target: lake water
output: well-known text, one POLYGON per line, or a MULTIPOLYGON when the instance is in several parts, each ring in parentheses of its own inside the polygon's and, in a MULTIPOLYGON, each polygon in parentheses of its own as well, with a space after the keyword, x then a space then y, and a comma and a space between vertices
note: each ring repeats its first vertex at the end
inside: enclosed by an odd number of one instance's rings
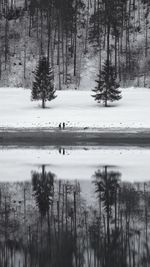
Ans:
POLYGON ((96 148, 90 147, 48 147, 34 148, 0 147, 0 266, 15 267, 83 267, 150 267, 150 173, 149 169, 150 155, 150 150, 145 148, 127 147, 100 147, 96 148))

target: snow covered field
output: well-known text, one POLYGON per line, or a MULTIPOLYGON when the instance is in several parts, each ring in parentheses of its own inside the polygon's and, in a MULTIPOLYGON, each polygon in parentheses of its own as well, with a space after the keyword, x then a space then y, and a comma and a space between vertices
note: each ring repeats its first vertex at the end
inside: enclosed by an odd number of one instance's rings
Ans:
POLYGON ((143 148, 123 147, 117 147, 111 148, 107 147, 91 148, 87 150, 87 148, 75 148, 77 149, 67 148, 65 150, 65 155, 57 149, 49 147, 45 148, 28 148, 24 149, 18 148, 8 148, 8 149, 1 147, 0 150, 0 161, 1 165, 0 172, 0 181, 22 181, 31 179, 31 171, 41 171, 41 165, 46 165, 46 171, 50 171, 55 174, 58 179, 67 179, 71 180, 78 179, 85 181, 87 180, 91 181, 94 174, 96 170, 103 168, 104 166, 108 166, 108 168, 121 172, 122 176, 121 177, 122 180, 131 182, 136 181, 150 181, 149 165, 150 153, 150 149, 143 148))
POLYGON ((129 128, 150 128, 150 89, 134 88, 125 89, 122 91, 123 99, 117 103, 113 103, 111 107, 106 108, 101 105, 97 104, 91 96, 92 92, 90 91, 57 91, 57 98, 51 102, 47 103, 47 108, 44 110, 40 108, 41 102, 31 102, 30 97, 31 91, 20 88, 0 88, 0 128, 11 127, 25 127, 23 128, 32 127, 58 127, 59 122, 65 122, 68 127, 88 127, 92 128, 111 127, 122 128, 124 127, 129 128))

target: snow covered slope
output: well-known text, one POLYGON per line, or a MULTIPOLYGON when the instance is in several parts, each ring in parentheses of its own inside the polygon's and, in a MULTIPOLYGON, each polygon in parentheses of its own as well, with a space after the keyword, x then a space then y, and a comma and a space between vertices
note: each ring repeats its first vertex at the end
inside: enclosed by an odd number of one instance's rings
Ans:
POLYGON ((31 102, 30 97, 32 91, 19 88, 0 88, 0 128, 7 127, 54 127, 58 127, 59 122, 65 122, 68 128, 71 127, 88 127, 93 128, 104 127, 112 127, 121 128, 125 127, 134 128, 150 128, 150 89, 136 88, 123 89, 122 91, 123 99, 117 103, 112 104, 111 107, 106 108, 99 104, 97 104, 91 96, 92 92, 90 91, 57 91, 57 98, 51 102, 47 103, 47 108, 44 110, 40 108, 41 102, 31 102))

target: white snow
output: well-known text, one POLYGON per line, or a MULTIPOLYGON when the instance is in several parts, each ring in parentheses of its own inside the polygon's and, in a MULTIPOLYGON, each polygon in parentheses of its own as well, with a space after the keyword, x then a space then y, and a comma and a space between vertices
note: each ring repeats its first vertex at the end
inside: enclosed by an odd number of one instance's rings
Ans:
POLYGON ((31 179, 31 171, 41 171, 41 165, 46 165, 46 170, 56 174, 57 179, 65 179, 70 180, 79 179, 83 181, 92 180, 92 177, 97 170, 103 168, 103 166, 110 166, 110 170, 111 169, 122 172, 121 179, 125 181, 131 181, 129 182, 140 181, 150 181, 149 165, 150 155, 150 149, 143 148, 123 147, 115 147, 111 148, 107 147, 92 148, 88 150, 81 148, 76 148, 74 149, 66 147, 65 151, 65 155, 59 153, 59 151, 55 148, 50 147, 42 148, 28 148, 24 149, 18 148, 8 148, 8 149, 1 147, 0 150, 0 160, 1 164, 0 171, 0 181, 22 181, 31 179))
POLYGON ((119 128, 150 128, 150 89, 138 88, 123 89, 122 92, 123 97, 122 100, 111 105, 111 107, 106 108, 95 102, 91 96, 92 92, 90 91, 69 91, 57 91, 57 98, 51 102, 47 102, 47 108, 44 110, 40 108, 41 102, 31 102, 31 91, 20 88, 0 88, 0 128, 11 127, 19 128, 36 127, 58 127, 59 122, 65 122, 68 127, 83 128, 81 127, 98 128, 108 128, 112 127, 119 128))

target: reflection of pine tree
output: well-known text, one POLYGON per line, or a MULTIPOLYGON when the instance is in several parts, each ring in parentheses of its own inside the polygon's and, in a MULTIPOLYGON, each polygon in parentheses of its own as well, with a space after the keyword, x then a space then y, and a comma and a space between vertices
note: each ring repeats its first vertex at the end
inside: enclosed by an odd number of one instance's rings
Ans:
POLYGON ((111 64, 111 62, 106 60, 106 61, 101 72, 98 76, 98 80, 96 80, 97 84, 97 85, 93 91, 95 94, 96 95, 92 95, 95 99, 96 101, 100 102, 104 102, 106 108, 108 105, 108 101, 112 101, 111 102, 120 100, 121 98, 121 92, 117 89, 119 88, 119 84, 116 81, 116 76, 115 69, 111 64))
POLYGON ((112 214, 112 206, 115 205, 116 205, 116 198, 117 190, 119 186, 119 179, 121 175, 119 172, 109 171, 107 166, 105 166, 103 171, 99 170, 97 172, 96 171, 94 176, 95 178, 95 182, 94 180, 96 190, 94 191, 99 194, 98 195, 103 204, 104 208, 105 213, 106 211, 107 223, 107 237, 108 245, 110 242, 110 218, 112 214))
POLYGON ((34 172, 32 174, 32 180, 33 190, 36 202, 40 212, 43 218, 46 214, 50 213, 49 212, 49 208, 52 203, 53 199, 54 189, 54 179, 55 175, 50 172, 47 173, 45 170, 45 166, 43 164, 42 169, 42 173, 34 172))
POLYGON ((97 258, 97 262, 98 261, 100 265, 97 266, 106 266, 117 267, 115 266, 127 267, 127 259, 125 251, 126 249, 124 246, 124 241, 122 237, 123 235, 123 229, 113 229, 111 233, 111 237, 109 247, 109 249, 107 249, 106 238, 105 232, 103 227, 100 227, 100 222, 98 217, 94 216, 93 215, 93 220, 90 226, 89 225, 89 230, 90 244, 95 253, 95 262, 97 258))

